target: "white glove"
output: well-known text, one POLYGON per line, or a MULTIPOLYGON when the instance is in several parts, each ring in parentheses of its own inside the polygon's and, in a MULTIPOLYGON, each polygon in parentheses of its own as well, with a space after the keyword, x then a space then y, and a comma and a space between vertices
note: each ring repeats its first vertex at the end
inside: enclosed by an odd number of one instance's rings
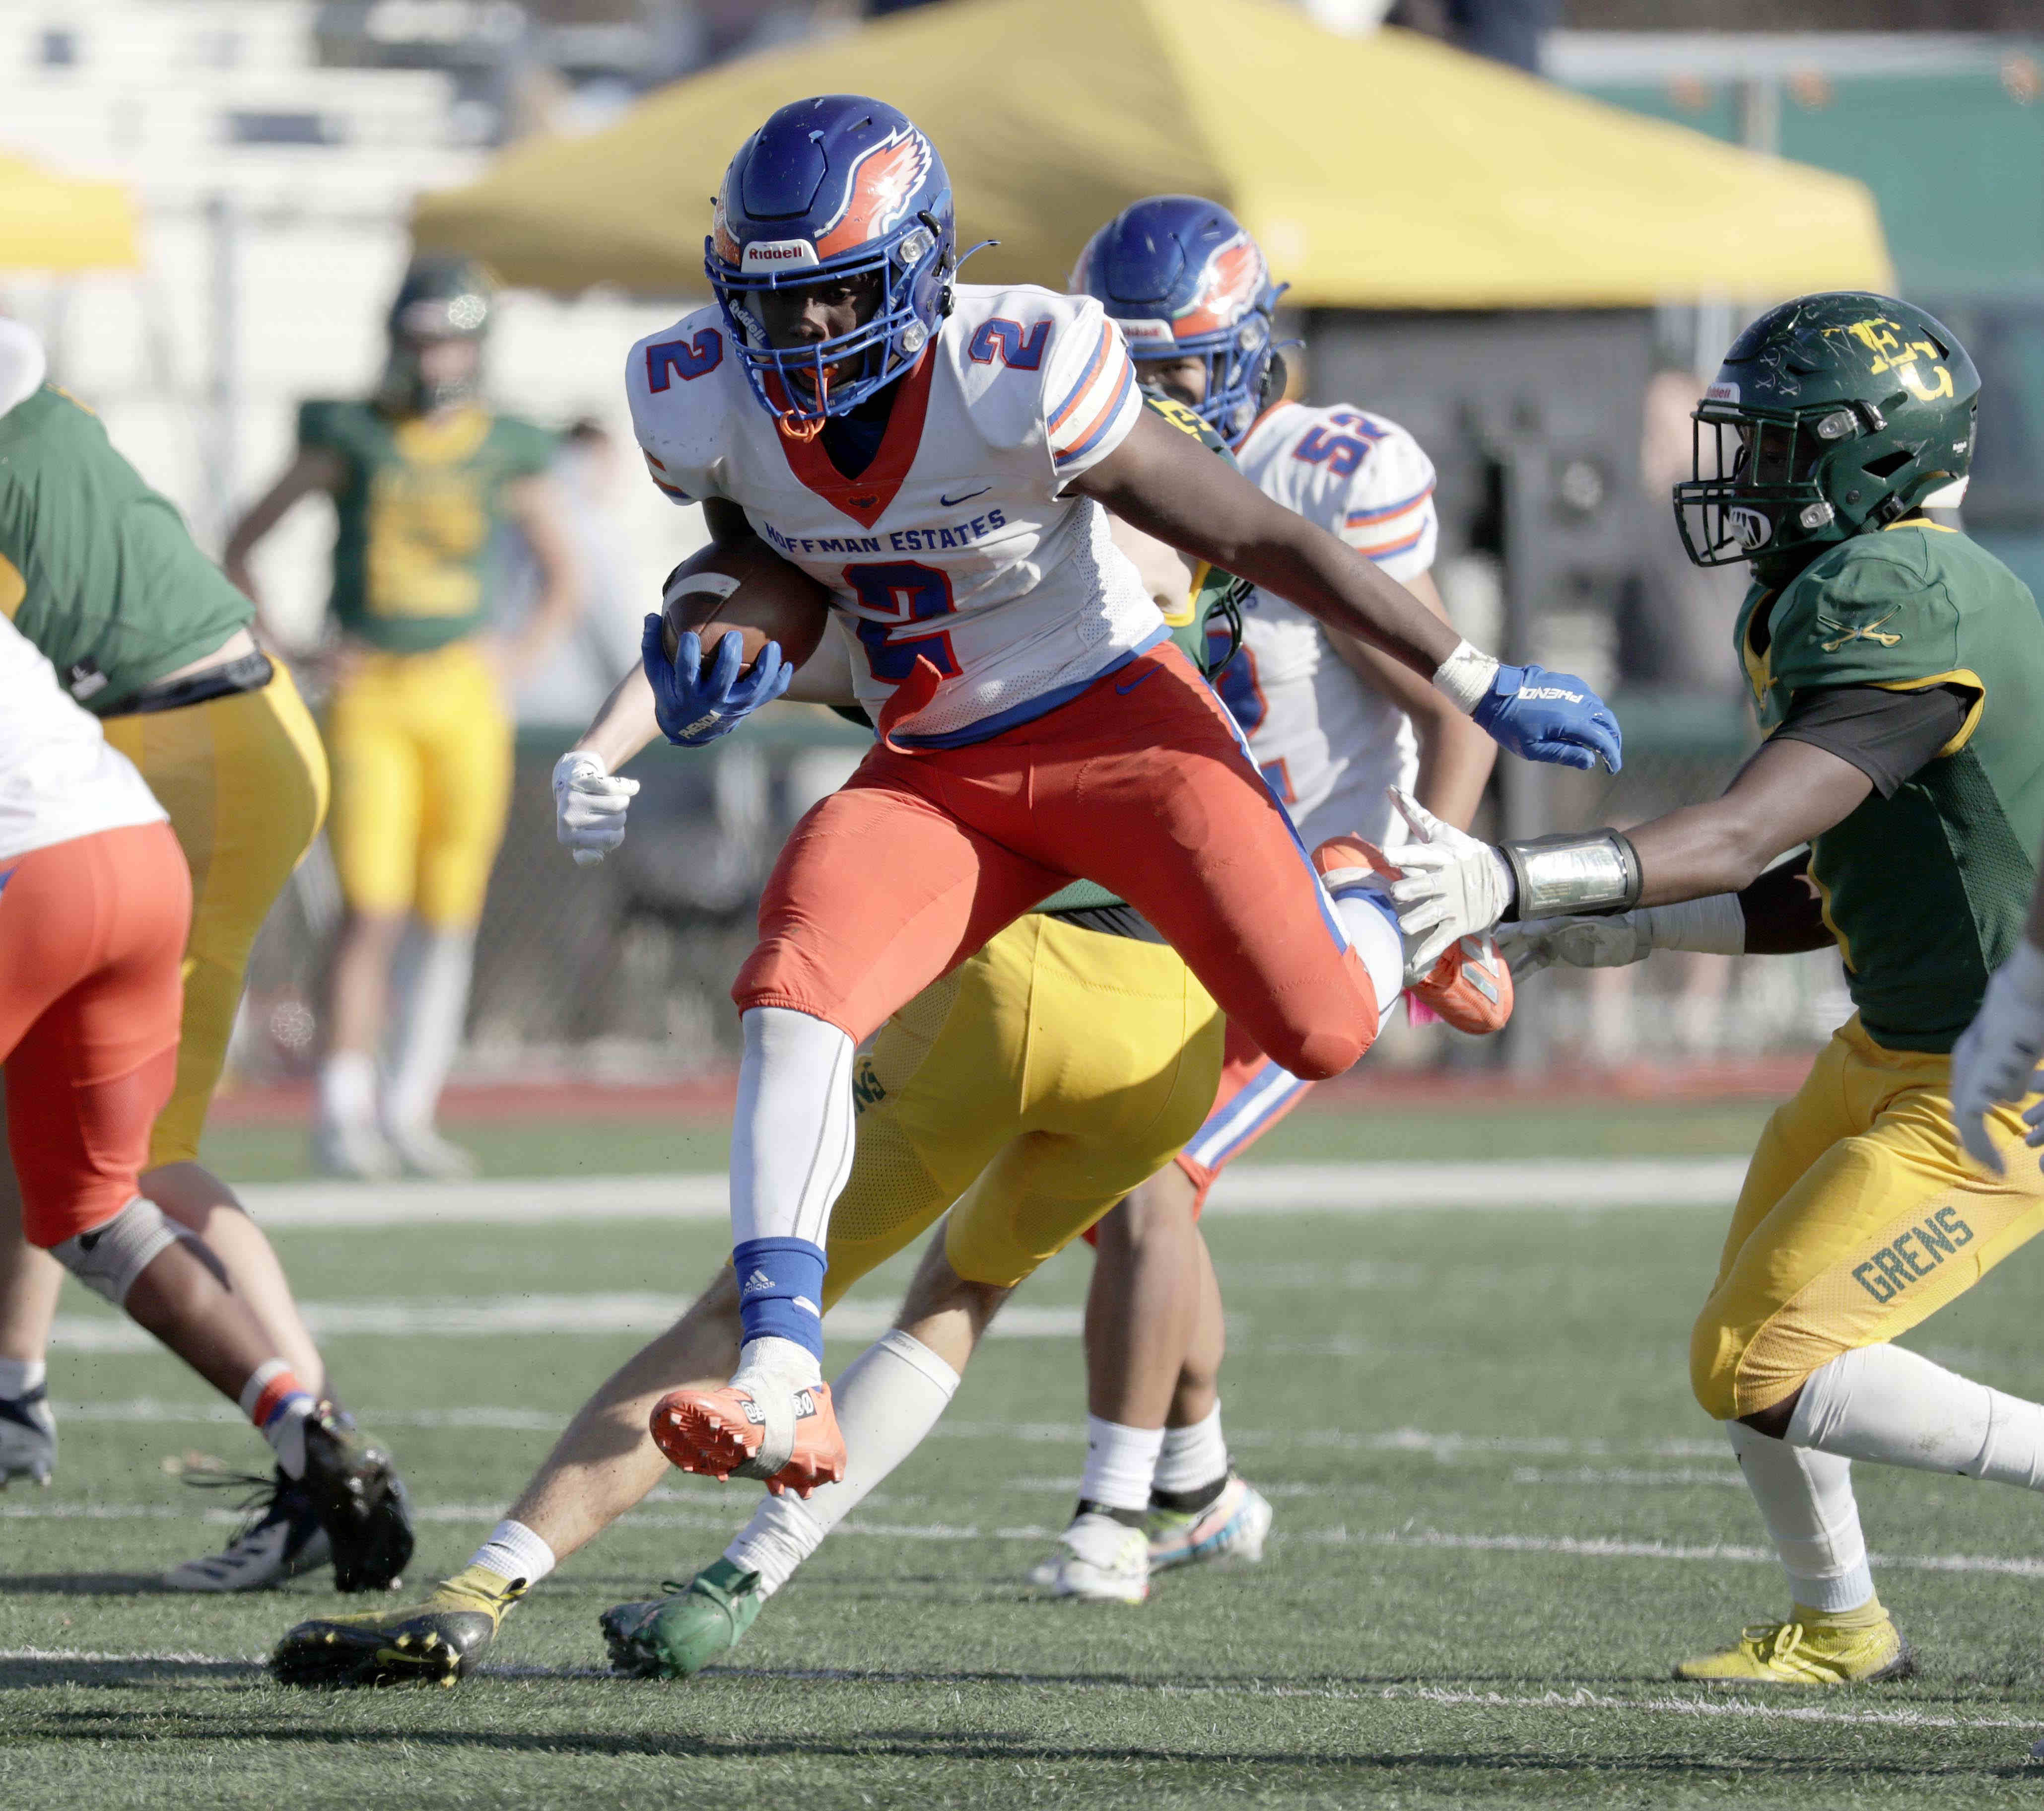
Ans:
POLYGON ((638 781, 612 775, 601 756, 579 748, 562 756, 553 771, 552 784, 556 806, 558 840, 572 850, 578 866, 601 863, 605 854, 622 844, 629 802, 640 789, 638 781))
POLYGON ((1730 955, 1744 954, 1746 935, 1743 912, 1736 894, 1723 894, 1606 916, 1560 916, 1500 925, 1496 933, 1497 948, 1519 979, 1556 963, 1586 968, 1618 967, 1639 962, 1656 948, 1730 955))
MULTIPOLYGON (((1998 1175, 2005 1171, 2002 1156, 1987 1135, 1986 1117, 1997 1104, 2017 1101, 2044 1086, 2038 1066, 2044 1053, 2044 953, 2025 936, 2019 939, 2013 953, 1990 979, 1981 1008, 1953 1051, 1951 1100, 1955 1126, 1967 1151, 1985 1168, 1998 1175)), ((2033 1148, 2044 1143, 2044 1106, 2033 1106, 2023 1115, 2032 1129, 2026 1141, 2033 1148)))
POLYGON ((1605 968, 1627 966, 1643 960, 1654 947, 1643 911, 1635 910, 1608 917, 1557 917, 1500 925, 1495 933, 1496 947, 1517 980, 1557 963, 1578 968, 1605 968))
POLYGON ((1408 791, 1393 787, 1389 795, 1411 829, 1414 840, 1397 849, 1394 858, 1403 875, 1390 888, 1407 947, 1406 975, 1408 986, 1416 985, 1430 973, 1440 955, 1462 937, 1488 932, 1511 903, 1511 872, 1496 848, 1435 818, 1408 791))

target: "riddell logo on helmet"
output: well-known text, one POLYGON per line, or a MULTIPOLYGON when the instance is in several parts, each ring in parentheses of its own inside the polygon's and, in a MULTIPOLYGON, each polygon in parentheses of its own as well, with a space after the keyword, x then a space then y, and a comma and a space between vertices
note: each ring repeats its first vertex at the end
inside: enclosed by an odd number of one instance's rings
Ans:
POLYGON ((1714 382, 1704 391, 1704 400, 1737 404, 1740 399, 1739 386, 1736 383, 1714 382))
POLYGON ((813 266, 820 262, 815 247, 805 239, 772 241, 761 240, 747 244, 743 249, 740 268, 748 271, 789 265, 813 266))

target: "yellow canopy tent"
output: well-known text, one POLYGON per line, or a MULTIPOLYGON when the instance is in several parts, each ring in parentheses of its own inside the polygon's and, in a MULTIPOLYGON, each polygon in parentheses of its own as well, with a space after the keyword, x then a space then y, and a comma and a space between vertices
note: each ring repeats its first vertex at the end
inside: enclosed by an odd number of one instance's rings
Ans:
POLYGON ((474 185, 422 198, 413 225, 420 245, 480 254, 509 281, 567 293, 601 281, 651 293, 699 292, 710 197, 732 152, 776 106, 816 92, 865 92, 900 106, 931 136, 955 179, 961 244, 998 237, 968 268, 972 280, 1061 282, 1092 228, 1135 198, 1163 190, 1199 193, 1226 204, 1262 239, 1296 303, 1314 306, 1460 308, 1627 306, 1892 283, 1873 198, 1857 181, 1728 147, 1685 129, 1642 119, 1401 30, 1343 39, 1272 0, 970 0, 901 13, 847 35, 747 59, 659 91, 602 133, 516 148, 474 185))
POLYGON ((0 153, 0 270, 30 270, 68 272, 106 267, 136 268, 141 263, 133 206, 127 190, 118 183, 58 177, 17 156, 0 153))

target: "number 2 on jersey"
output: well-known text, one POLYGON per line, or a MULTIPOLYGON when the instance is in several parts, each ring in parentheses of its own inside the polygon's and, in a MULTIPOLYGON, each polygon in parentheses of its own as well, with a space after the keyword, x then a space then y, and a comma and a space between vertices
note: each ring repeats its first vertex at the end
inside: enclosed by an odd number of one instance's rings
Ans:
POLYGON ((891 640, 896 625, 938 619, 955 613, 949 576, 940 570, 912 561, 851 565, 844 568, 843 577, 863 609, 889 619, 879 621, 862 613, 857 622, 857 636, 865 648, 874 678, 898 684, 909 678, 919 656, 928 659, 942 676, 956 676, 961 671, 946 631, 891 640))

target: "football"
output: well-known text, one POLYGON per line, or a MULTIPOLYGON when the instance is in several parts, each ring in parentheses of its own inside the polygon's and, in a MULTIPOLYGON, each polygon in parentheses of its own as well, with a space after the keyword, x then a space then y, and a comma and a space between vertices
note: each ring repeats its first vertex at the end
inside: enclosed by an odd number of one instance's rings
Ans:
POLYGON ((735 630, 741 636, 745 666, 748 669, 768 641, 778 642, 784 659, 798 667, 816 651, 828 621, 829 593, 824 586, 755 539, 734 544, 712 544, 676 567, 663 585, 665 652, 672 659, 682 633, 693 631, 700 636, 705 663, 714 657, 725 633, 735 630))

